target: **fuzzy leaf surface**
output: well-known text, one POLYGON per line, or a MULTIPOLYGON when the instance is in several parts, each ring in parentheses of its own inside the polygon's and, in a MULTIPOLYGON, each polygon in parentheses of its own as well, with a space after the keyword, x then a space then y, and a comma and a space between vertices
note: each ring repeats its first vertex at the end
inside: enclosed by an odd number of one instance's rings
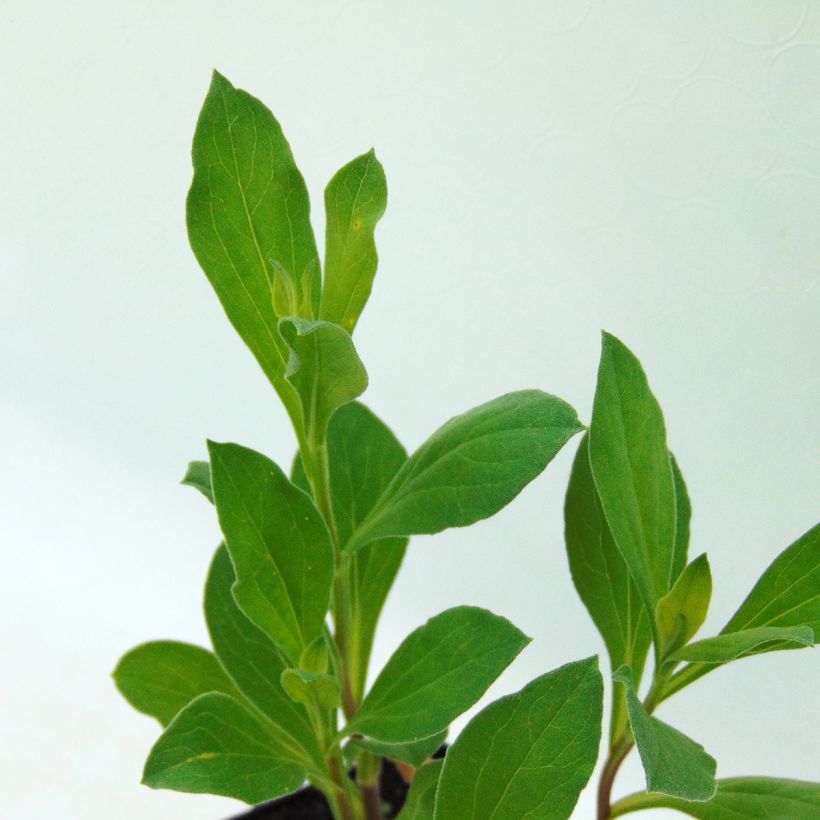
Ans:
POLYGON ((805 625, 797 627, 758 627, 720 635, 695 642, 680 649, 671 656, 673 660, 712 664, 723 664, 741 658, 770 651, 784 649, 795 649, 813 646, 815 641, 813 630, 805 625))
POLYGON ((401 744, 394 744, 384 743, 365 737, 352 739, 349 744, 355 748, 361 748, 375 755, 388 758, 406 763, 416 768, 420 767, 423 763, 437 751, 445 741, 447 736, 446 730, 429 737, 409 743, 401 744))
POLYGON ((348 734, 361 734, 386 743, 406 743, 428 737, 443 730, 459 715, 475 703, 492 683, 531 640, 508 621, 484 609, 464 606, 450 609, 434 617, 407 637, 390 658, 344 731, 348 734))
POLYGON ((569 664, 537 678, 517 693, 495 701, 473 718, 447 752, 437 792, 435 815, 436 820, 489 820, 493 818, 545 818, 563 820, 569 816, 594 768, 601 732, 603 685, 596 657, 569 664))

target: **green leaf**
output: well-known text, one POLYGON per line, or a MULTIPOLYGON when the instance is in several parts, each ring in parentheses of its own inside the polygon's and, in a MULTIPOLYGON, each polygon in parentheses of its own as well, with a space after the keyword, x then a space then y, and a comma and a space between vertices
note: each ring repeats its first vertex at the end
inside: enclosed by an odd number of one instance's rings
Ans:
POLYGON ((192 700, 202 694, 214 691, 232 695, 236 694, 235 688, 212 653, 198 646, 175 641, 154 641, 137 646, 122 657, 113 673, 113 677, 117 687, 132 706, 139 711, 156 718, 163 726, 167 725, 180 710, 192 700))
POLYGON ((628 812, 651 808, 671 808, 700 820, 728 820, 733 817, 745 820, 820 820, 820 784, 804 781, 759 777, 739 777, 718 780, 716 796, 706 802, 690 802, 655 793, 636 794, 617 802, 613 807, 612 817, 618 817, 628 812))
POLYGON ((299 660, 299 669, 310 672, 314 672, 323 673, 327 672, 330 664, 330 655, 325 635, 323 635, 308 646, 302 654, 299 660))
POLYGON ((372 149, 353 160, 338 171, 325 189, 326 232, 325 273, 320 312, 320 317, 340 325, 351 334, 369 297, 378 262, 374 236, 375 226, 386 210, 387 188, 383 169, 372 149))
POLYGON ((446 739, 447 731, 445 730, 434 735, 410 743, 398 744, 383 743, 369 738, 352 738, 349 745, 353 748, 363 749, 377 756, 384 757, 403 762, 418 768, 439 749, 446 739))
POLYGON ((142 782, 150 787, 197 793, 209 793, 235 798, 250 804, 261 802, 295 790, 304 782, 305 765, 290 758, 287 750, 282 748, 277 738, 260 719, 234 699, 223 694, 209 693, 196 698, 177 715, 153 747, 145 764, 142 782))
POLYGON ((479 406, 450 420, 429 438, 403 465, 353 538, 357 548, 376 538, 436 533, 449 527, 466 526, 494 514, 515 498, 522 489, 543 470, 570 437, 582 429, 574 410, 560 399, 537 390, 527 390, 508 394, 479 406))
POLYGON ((217 548, 206 582, 204 608, 209 633, 217 656, 228 675, 247 700, 290 737, 290 745, 303 749, 314 760, 322 760, 314 730, 305 709, 290 698, 281 686, 280 678, 287 665, 280 652, 266 635, 239 609, 231 591, 235 578, 234 570, 227 550, 224 545, 217 548))
POLYGON ((285 376, 298 392, 310 441, 324 442, 330 418, 337 409, 362 394, 368 385, 367 374, 348 333, 341 326, 322 321, 310 321, 286 316, 279 322, 279 330, 289 349, 290 353, 285 376))
POLYGON ((676 507, 675 488, 661 409, 650 389, 644 372, 637 358, 614 336, 604 333, 590 432, 590 465, 602 506, 616 544, 628 566, 648 610, 653 613, 658 600, 669 590, 674 560, 676 532, 676 507))
POLYGON ((306 187, 278 122, 263 104, 215 72, 197 124, 192 150, 194 177, 187 201, 188 233, 192 249, 215 290, 229 318, 280 394, 290 392, 283 378, 287 354, 277 330, 278 317, 273 303, 274 293, 289 303, 287 313, 311 318, 316 315, 320 294, 319 260, 309 216, 310 207, 306 187))
POLYGON ((671 660, 695 662, 709 664, 722 664, 741 658, 774 650, 787 649, 795 649, 814 645, 815 638, 813 630, 805 625, 800 627, 757 627, 732 633, 723 634, 690 644, 680 649, 672 655, 671 660))
POLYGON ((290 482, 274 462, 255 451, 233 444, 209 443, 214 493, 219 520, 236 573, 233 595, 242 611, 274 642, 295 665, 306 647, 321 635, 329 603, 334 571, 333 549, 325 523, 310 498, 290 482))
POLYGON ((816 638, 820 630, 820 551, 820 524, 817 524, 780 554, 761 576, 749 595, 721 632, 728 633, 763 626, 794 626, 807 625, 813 629, 816 638))
POLYGON ((193 461, 189 463, 187 471, 180 484, 192 487, 196 489, 212 503, 214 502, 211 482, 210 465, 208 462, 200 461, 193 461))
MULTIPOLYGON (((333 416, 328 429, 327 444, 331 493, 337 531, 343 551, 354 532, 407 458, 405 450, 390 429, 367 407, 357 402, 352 402, 340 408, 333 416)), ((379 614, 403 559, 408 539, 393 538, 371 542, 352 555, 344 581, 348 583, 346 598, 349 602, 347 660, 353 691, 358 702, 363 696, 370 654, 379 614)), ((300 460, 294 462, 293 482, 309 493, 309 486, 300 460)))
POLYGON ((706 753, 702 746, 672 727, 649 714, 639 699, 635 690, 632 674, 628 667, 622 667, 613 674, 613 679, 625 686, 630 725, 646 776, 647 790, 660 792, 687 800, 702 801, 708 800, 715 794, 716 784, 715 780, 716 760, 706 753))
POLYGON ((495 701, 473 718, 447 752, 437 792, 435 818, 442 820, 457 817, 461 820, 475 820, 495 818, 547 818, 561 820, 569 817, 595 766, 601 731, 603 685, 595 657, 569 664, 537 678, 517 693, 495 701))
POLYGON ((702 554, 687 566, 679 576, 668 594, 660 599, 656 607, 655 617, 661 644, 662 656, 666 656, 688 643, 701 627, 707 615, 712 593, 712 582, 709 564, 706 555, 702 554))
POLYGON ((483 609, 463 606, 450 609, 434 617, 407 637, 389 659, 358 710, 347 724, 346 734, 363 734, 386 743, 404 743, 427 737, 443 730, 459 715, 475 703, 498 676, 531 640, 508 621, 483 609))
POLYGON ((675 458, 670 451, 670 459, 675 490, 676 512, 676 524, 671 581, 673 584, 687 564, 687 560, 690 536, 690 526, 692 509, 685 481, 675 458))
POLYGON ((331 675, 325 673, 313 672, 290 668, 285 670, 281 676, 281 682, 284 689, 295 702, 310 706, 314 705, 327 709, 336 709, 341 703, 341 693, 338 681, 331 675))
MULTIPOLYGON (((613 671, 628 664, 634 671, 636 679, 640 679, 651 640, 649 619, 629 570, 615 543, 603 512, 590 470, 587 433, 581 441, 573 464, 564 507, 566 544, 571 573, 576 590, 605 642, 613 671)), ((610 742, 620 736, 627 720, 625 698, 622 691, 616 691, 614 696, 613 715, 610 726, 610 742)))
POLYGON ((398 816, 399 820, 432 820, 434 814, 437 790, 443 765, 443 760, 434 760, 424 765, 415 772, 407 796, 405 804, 398 816))

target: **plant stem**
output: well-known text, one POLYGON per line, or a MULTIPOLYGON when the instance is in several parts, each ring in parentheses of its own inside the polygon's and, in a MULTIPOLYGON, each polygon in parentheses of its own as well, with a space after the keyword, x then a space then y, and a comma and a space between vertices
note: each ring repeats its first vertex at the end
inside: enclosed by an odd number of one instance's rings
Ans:
POLYGON ((599 783, 597 806, 597 820, 607 820, 612 817, 611 794, 615 778, 620 767, 633 745, 633 741, 627 740, 624 734, 612 748, 602 771, 599 783))
POLYGON ((357 780, 362 798, 365 814, 367 820, 383 820, 379 783, 381 771, 381 758, 365 751, 360 755, 357 770, 357 780))
POLYGON ((668 798, 664 800, 664 796, 656 793, 649 793, 643 792, 630 795, 619 800, 612 805, 610 817, 615 818, 624 815, 628 813, 650 808, 668 808, 668 798))
POLYGON ((335 800, 338 815, 341 820, 357 820, 353 805, 350 799, 349 790, 349 780, 344 772, 340 762, 338 753, 334 753, 327 759, 328 771, 332 780, 337 787, 336 791, 335 800))

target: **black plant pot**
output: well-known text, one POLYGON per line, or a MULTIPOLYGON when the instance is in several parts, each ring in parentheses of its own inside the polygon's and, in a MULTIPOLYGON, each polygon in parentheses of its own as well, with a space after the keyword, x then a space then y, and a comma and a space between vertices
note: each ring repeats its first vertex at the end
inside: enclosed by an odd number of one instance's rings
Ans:
MULTIPOLYGON (((334 820, 325 796, 313 786, 307 786, 292 794, 257 806, 243 814, 234 816, 231 820, 334 820)), ((391 820, 396 817, 404 804, 409 786, 391 761, 383 759, 380 778, 380 793, 384 809, 385 820, 391 820)), ((443 746, 433 756, 437 758, 444 756, 447 747, 443 746)))

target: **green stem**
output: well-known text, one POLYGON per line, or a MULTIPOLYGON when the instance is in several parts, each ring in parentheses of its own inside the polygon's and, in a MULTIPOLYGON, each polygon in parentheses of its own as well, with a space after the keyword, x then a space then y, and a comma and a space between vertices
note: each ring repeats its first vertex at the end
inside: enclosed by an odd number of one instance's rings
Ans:
POLYGON ((667 797, 654 793, 643 792, 630 795, 619 800, 611 806, 610 818, 615 818, 629 813, 651 808, 667 808, 669 805, 667 797))

